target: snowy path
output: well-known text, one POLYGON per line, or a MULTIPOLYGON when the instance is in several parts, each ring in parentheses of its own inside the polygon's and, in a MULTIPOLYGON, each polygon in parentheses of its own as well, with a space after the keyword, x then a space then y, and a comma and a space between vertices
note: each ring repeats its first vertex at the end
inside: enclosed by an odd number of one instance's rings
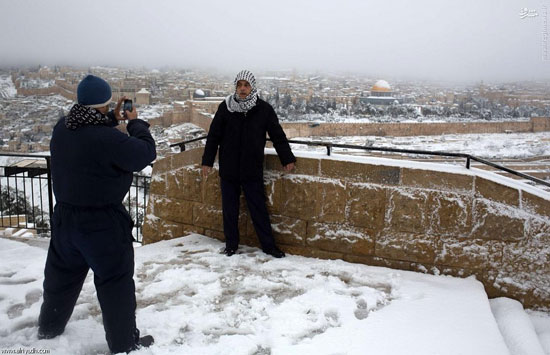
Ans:
MULTIPOLYGON (((242 247, 239 254, 229 258, 219 253, 223 243, 198 235, 186 237, 136 248, 136 289, 138 303, 137 320, 142 333, 154 335, 156 342, 152 348, 140 350, 136 354, 394 354, 422 355, 437 354, 502 355, 509 353, 494 319, 482 285, 473 279, 435 276, 348 263, 292 256, 282 259, 273 259, 254 248, 242 247)), ((52 354, 97 354, 107 352, 100 313, 90 272, 71 319, 63 335, 55 339, 38 341, 36 323, 41 301, 42 274, 46 251, 42 248, 0 238, 0 349, 50 349, 52 354)))

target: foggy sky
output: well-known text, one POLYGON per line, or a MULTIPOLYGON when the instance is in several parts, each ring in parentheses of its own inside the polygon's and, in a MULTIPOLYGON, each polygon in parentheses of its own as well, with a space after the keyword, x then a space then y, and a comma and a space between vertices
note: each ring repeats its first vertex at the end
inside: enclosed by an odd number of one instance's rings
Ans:
POLYGON ((15 65, 95 65, 196 68, 226 72, 233 72, 246 68, 257 71, 276 70, 296 70, 302 72, 360 73, 377 78, 414 79, 472 82, 483 80, 489 82, 535 80, 550 80, 550 52, 543 61, 545 44, 544 23, 550 12, 550 0, 417 0, 375 0, 276 0, 270 1, 228 0, 180 0, 109 0, 0 0, 0 67, 15 65), (521 8, 526 8, 539 16, 520 18, 521 8))

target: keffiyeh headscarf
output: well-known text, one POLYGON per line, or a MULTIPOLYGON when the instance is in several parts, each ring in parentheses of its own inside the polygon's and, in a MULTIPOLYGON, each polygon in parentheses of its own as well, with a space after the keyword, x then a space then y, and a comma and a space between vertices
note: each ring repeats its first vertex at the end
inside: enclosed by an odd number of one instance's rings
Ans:
POLYGON ((75 104, 71 109, 69 113, 65 119, 65 126, 69 129, 74 130, 81 126, 90 125, 105 125, 109 122, 109 118, 97 110, 93 108, 78 104, 75 104))
POLYGON ((235 90, 237 85, 238 81, 243 80, 247 81, 251 85, 252 89, 250 94, 245 98, 241 99, 236 92, 226 97, 225 102, 226 100, 227 107, 230 112, 246 112, 253 108, 257 104, 258 92, 256 88, 256 81, 254 76, 249 70, 243 70, 238 73, 234 81, 235 90))

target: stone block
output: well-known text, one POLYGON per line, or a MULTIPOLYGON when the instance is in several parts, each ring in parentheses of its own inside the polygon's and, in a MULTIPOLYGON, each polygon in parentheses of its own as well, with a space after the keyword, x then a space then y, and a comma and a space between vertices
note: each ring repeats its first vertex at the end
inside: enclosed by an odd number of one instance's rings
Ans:
POLYGON ((221 210, 211 206, 199 203, 195 203, 193 207, 193 225, 197 226, 212 230, 223 231, 223 218, 221 210))
POLYGON ((478 239, 464 239, 458 240, 454 238, 449 238, 443 237, 436 242, 436 256, 435 263, 440 266, 465 268, 471 270, 495 268, 500 266, 502 262, 502 257, 503 247, 505 243, 498 241, 478 239))
POLYGON ((385 267, 395 269, 411 271, 413 270, 413 263, 406 261, 388 259, 376 256, 355 255, 351 254, 344 254, 343 260, 349 262, 367 265, 372 266, 385 267))
POLYGON ((206 179, 203 179, 202 184, 202 201, 206 204, 221 209, 222 207, 222 201, 220 184, 220 180, 216 170, 216 173, 209 174, 206 179))
POLYGON ((328 251, 338 252, 357 255, 374 255, 374 239, 371 232, 366 229, 338 224, 309 223, 307 227, 307 245, 313 248, 328 251))
POLYGON ((291 177, 286 176, 282 180, 281 207, 280 213, 285 216, 292 217, 300 216, 301 219, 306 220, 312 220, 315 216, 316 211, 314 205, 318 199, 318 182, 305 178, 301 178, 297 176, 291 177))
POLYGON ((199 169, 195 169, 187 167, 173 171, 167 174, 167 187, 166 196, 170 198, 174 198, 182 200, 195 201, 200 202, 202 194, 201 189, 201 178, 199 169))
POLYGON ((432 232, 438 235, 451 236, 458 238, 463 238, 469 236, 472 226, 473 197, 458 194, 433 192, 429 194, 427 204, 430 216, 429 223, 432 232))
POLYGON ((547 275, 547 282, 550 287, 550 245, 534 247, 530 245, 523 245, 515 243, 509 243, 503 247, 503 261, 504 269, 510 271, 511 273, 522 272, 532 273, 541 272, 547 275))
POLYGON ((271 224, 274 236, 277 243, 282 243, 286 245, 294 245, 303 246, 305 245, 306 233, 307 222, 303 220, 294 218, 277 215, 273 215, 271 218, 271 224))
POLYGON ((373 230, 380 230, 384 227, 385 213, 385 209, 387 201, 387 190, 370 185, 348 184, 349 198, 348 207, 348 219, 351 224, 358 227, 364 227, 373 230))
POLYGON ((390 234, 383 234, 377 237, 375 244, 375 255, 379 257, 395 260, 415 262, 421 263, 434 264, 436 252, 435 239, 433 236, 427 235, 404 233, 397 233, 393 232, 390 234))
POLYGON ((547 218, 550 218, 550 201, 541 197, 532 194, 524 191, 522 191, 522 207, 527 210, 547 218))
POLYGON ((202 157, 204 150, 203 148, 195 148, 197 149, 192 149, 181 152, 172 156, 171 167, 172 165, 172 170, 176 170, 185 166, 193 166, 199 169, 202 161, 202 157))
POLYGON ((398 185, 400 182, 400 168, 387 166, 366 164, 353 162, 325 159, 321 160, 321 176, 331 178, 346 179, 355 182, 380 184, 389 185, 398 185))
POLYGON ((477 199, 474 201, 473 224, 471 237, 475 239, 498 240, 511 242, 520 241, 525 238, 525 233, 524 220, 517 217, 516 211, 511 207, 477 199))
POLYGON ((151 183, 149 189, 150 196, 151 195, 165 195, 166 193, 166 174, 159 174, 157 175, 152 175, 151 183))
POLYGON ((346 219, 346 208, 349 196, 346 186, 342 184, 339 180, 329 179, 320 179, 318 186, 317 199, 315 202, 315 220, 320 222, 331 223, 344 223, 346 219))
POLYGON ((183 231, 182 224, 162 220, 159 218, 147 218, 143 226, 143 244, 149 244, 158 241, 172 239, 180 237, 183 235, 183 231))
POLYGON ((512 206, 519 206, 519 190, 503 185, 494 182, 477 176, 475 178, 475 188, 477 197, 480 197, 512 206))
POLYGON ((392 231, 401 232, 406 232, 423 234, 429 231, 431 227, 429 223, 431 222, 430 217, 429 208, 427 204, 428 193, 421 190, 394 190, 389 193, 390 197, 386 213, 389 214, 389 225, 392 231))
POLYGON ((181 223, 189 224, 193 224, 193 202, 187 201, 183 201, 174 199, 162 198, 157 198, 154 202, 154 211, 155 215, 164 220, 181 223))
POLYGON ((281 206, 282 202, 281 198, 282 190, 282 180, 273 176, 268 177, 270 178, 264 178, 264 185, 266 200, 266 205, 270 214, 281 214, 281 206))
POLYGON ((463 193, 473 193, 474 180, 473 176, 458 174, 426 170, 403 168, 401 173, 402 175, 402 183, 404 186, 408 186, 416 188, 422 188, 463 193))
POLYGON ((326 251, 315 249, 309 247, 295 246, 289 246, 283 244, 279 245, 280 249, 289 254, 294 255, 298 255, 315 258, 330 260, 336 260, 343 259, 344 255, 343 253, 326 251))
POLYGON ((314 176, 320 176, 320 169, 321 159, 305 158, 297 157, 296 166, 295 170, 291 173, 298 174, 314 176))
POLYGON ((266 153, 264 163, 265 161, 265 170, 271 170, 275 172, 279 172, 282 170, 282 166, 279 158, 277 155, 267 154, 266 153))
POLYGON ((167 157, 160 159, 155 160, 153 167, 152 175, 156 175, 163 174, 171 170, 172 169, 171 162, 171 156, 167 156, 167 157))
POLYGON ((223 232, 214 230, 206 229, 204 231, 204 235, 221 241, 225 241, 225 237, 223 232))
POLYGON ((161 240, 158 231, 157 227, 159 218, 155 216, 150 213, 148 213, 146 218, 142 226, 142 232, 143 236, 142 241, 143 245, 149 244, 161 240))
POLYGON ((260 248, 261 250, 261 246, 259 241, 255 234, 253 235, 242 235, 240 239, 240 244, 246 245, 252 247, 260 248))
POLYGON ((544 247, 550 245, 550 220, 541 218, 531 218, 527 221, 526 230, 526 240, 528 240, 530 245, 541 247, 544 247))
POLYGON ((502 270, 490 270, 484 276, 482 281, 485 286, 486 291, 489 297, 506 297, 515 299, 522 303, 525 308, 539 308, 543 310, 548 310, 548 305, 550 301, 550 286, 547 275, 533 275, 532 273, 516 272, 512 274, 502 270))

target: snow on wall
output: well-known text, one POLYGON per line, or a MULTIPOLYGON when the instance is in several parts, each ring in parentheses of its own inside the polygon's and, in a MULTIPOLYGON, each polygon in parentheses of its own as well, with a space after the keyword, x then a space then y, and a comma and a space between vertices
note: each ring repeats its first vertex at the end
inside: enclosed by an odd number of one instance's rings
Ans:
MULTIPOLYGON (((547 261, 550 257, 550 194, 523 183, 478 170, 449 165, 377 158, 341 156, 325 156, 312 152, 297 152, 297 170, 290 174, 282 172, 273 150, 267 148, 265 181, 267 205, 271 215, 273 230, 279 245, 289 253, 355 262, 430 273, 463 276, 475 275, 484 284, 489 295, 516 298, 528 307, 547 307, 550 302, 550 267, 547 261)), ((191 150, 173 156, 169 160, 155 165, 148 214, 158 217, 147 221, 143 241, 148 243, 191 233, 197 233, 223 240, 223 229, 217 172, 202 180, 200 173, 200 152, 191 150)), ((257 245, 257 239, 243 199, 239 226, 242 244, 257 245)))

